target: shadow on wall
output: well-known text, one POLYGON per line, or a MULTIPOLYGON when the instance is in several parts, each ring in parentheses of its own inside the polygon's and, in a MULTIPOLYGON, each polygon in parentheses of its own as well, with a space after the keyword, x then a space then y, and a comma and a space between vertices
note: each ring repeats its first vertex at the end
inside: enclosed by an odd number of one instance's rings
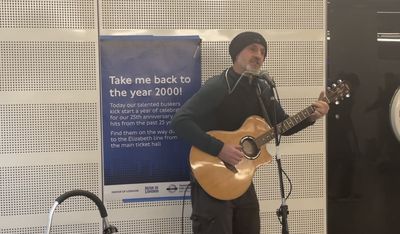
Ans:
MULTIPOLYGON (((352 111, 354 115, 354 97, 358 90, 360 83, 357 75, 352 73, 343 73, 339 75, 340 79, 346 80, 350 83, 352 96, 337 106, 332 106, 327 118, 328 122, 327 130, 328 138, 328 212, 328 225, 329 233, 353 234, 386 233, 397 233, 399 229, 392 225, 398 221, 398 210, 400 210, 400 189, 398 185, 400 180, 400 143, 395 136, 391 128, 389 117, 389 107, 394 93, 400 85, 400 74, 388 73, 383 76, 384 81, 378 92, 377 98, 365 107, 361 113, 356 113, 357 119, 352 118, 352 111), (376 125, 377 133, 367 139, 361 131, 355 131, 354 126, 355 121, 365 128, 376 125), (368 118, 364 118, 361 116, 378 116, 378 121, 372 121, 368 118), (367 141, 363 150, 358 143, 361 141, 367 141)), ((358 102, 365 102, 370 97, 368 93, 358 93, 361 98, 358 102)))
POLYGON ((390 103, 395 92, 400 85, 400 75, 392 73, 385 73, 384 80, 384 87, 379 87, 378 92, 378 98, 370 105, 365 110, 366 113, 373 112, 378 116, 378 129, 377 136, 373 138, 367 139, 367 153, 366 157, 370 159, 374 162, 381 173, 400 173, 396 168, 400 168, 400 142, 397 141, 390 124, 390 103))
POLYGON ((352 113, 354 104, 354 97, 360 84, 358 76, 353 73, 342 73, 338 75, 339 79, 346 81, 350 87, 350 97, 344 100, 338 105, 331 105, 327 118, 328 123, 327 128, 328 146, 328 199, 351 199, 357 196, 353 188, 355 172, 355 166, 356 160, 360 158, 360 149, 358 143, 359 140, 355 131, 352 117, 352 113))

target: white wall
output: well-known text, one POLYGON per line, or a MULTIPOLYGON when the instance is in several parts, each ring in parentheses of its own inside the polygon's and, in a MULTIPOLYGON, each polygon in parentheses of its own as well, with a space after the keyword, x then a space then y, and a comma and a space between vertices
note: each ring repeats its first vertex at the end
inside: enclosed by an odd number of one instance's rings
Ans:
MULTIPOLYGON (((311 104, 325 85, 326 33, 326 0, 251 0, 244 1, 200 0, 78 0, 25 0, 5 1, 1 0, 0 8, 0 233, 44 233, 50 207, 60 194, 73 189, 88 190, 102 196, 101 134, 98 35, 133 35, 144 34, 167 35, 199 35, 202 39, 202 80, 218 73, 231 64, 227 49, 230 39, 241 31, 254 30, 263 34, 270 43, 266 66, 278 84, 281 101, 288 113, 294 114, 311 104)), ((319 121, 313 126, 293 136, 283 139, 281 146, 283 165, 293 184, 293 191, 288 203, 290 211, 289 226, 291 233, 326 233, 325 132, 325 121, 319 121)), ((118 227, 121 233, 166 233, 175 234, 181 232, 181 201, 130 203, 126 204, 116 201, 106 203, 110 222, 118 227)), ((61 204, 56 211, 53 224, 53 233, 101 233, 101 219, 96 207, 86 198, 74 197, 61 204)), ((274 211, 280 206, 277 166, 273 163, 259 169, 254 179, 261 204, 262 233, 279 233, 281 228, 274 211)), ((190 202, 186 202, 184 223, 185 233, 190 233, 190 202)), ((268 146, 273 153, 273 143, 268 146)))

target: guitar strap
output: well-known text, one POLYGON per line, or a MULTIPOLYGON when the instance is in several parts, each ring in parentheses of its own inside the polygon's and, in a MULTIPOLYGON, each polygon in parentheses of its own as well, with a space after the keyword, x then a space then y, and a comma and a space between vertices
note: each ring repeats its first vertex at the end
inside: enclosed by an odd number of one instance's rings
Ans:
POLYGON ((262 93, 261 90, 262 90, 260 86, 260 82, 259 80, 255 86, 254 85, 256 93, 257 94, 257 98, 259 102, 260 107, 262 111, 262 116, 265 120, 270 126, 273 126, 270 118, 269 117, 268 113, 266 109, 265 104, 262 97, 262 93))

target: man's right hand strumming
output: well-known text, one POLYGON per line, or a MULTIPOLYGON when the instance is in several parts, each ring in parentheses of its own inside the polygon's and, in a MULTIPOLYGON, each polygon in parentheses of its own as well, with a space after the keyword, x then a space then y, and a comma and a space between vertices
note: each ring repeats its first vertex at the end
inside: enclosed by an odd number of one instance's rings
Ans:
POLYGON ((218 155, 218 156, 221 160, 234 166, 240 162, 244 156, 242 151, 241 150, 241 146, 237 145, 226 144, 225 143, 223 147, 218 155))

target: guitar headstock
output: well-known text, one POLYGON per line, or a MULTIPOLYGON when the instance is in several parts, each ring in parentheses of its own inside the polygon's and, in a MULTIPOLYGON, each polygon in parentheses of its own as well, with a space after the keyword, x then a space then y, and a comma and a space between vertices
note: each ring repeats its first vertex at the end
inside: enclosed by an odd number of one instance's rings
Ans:
POLYGON ((334 102, 335 104, 339 104, 339 102, 345 98, 351 97, 350 96, 350 87, 348 83, 346 81, 338 80, 337 82, 331 85, 331 87, 328 87, 326 91, 326 95, 327 103, 331 103, 334 102))

